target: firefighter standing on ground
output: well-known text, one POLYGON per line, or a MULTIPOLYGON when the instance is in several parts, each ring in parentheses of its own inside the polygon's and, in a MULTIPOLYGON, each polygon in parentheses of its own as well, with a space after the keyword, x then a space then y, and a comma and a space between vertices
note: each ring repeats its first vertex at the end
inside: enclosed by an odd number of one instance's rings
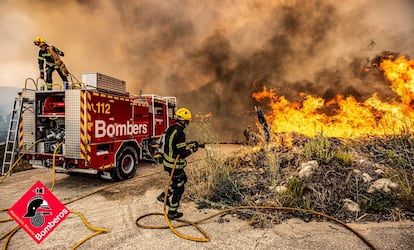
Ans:
MULTIPOLYGON (((199 146, 197 142, 193 142, 187 145, 184 130, 192 119, 191 112, 185 108, 181 108, 176 111, 175 116, 176 123, 168 128, 165 135, 165 141, 163 159, 164 170, 168 172, 170 176, 175 163, 175 168, 170 186, 169 187, 167 196, 168 216, 169 219, 173 219, 182 217, 183 213, 177 211, 179 207, 181 198, 184 191, 184 186, 187 181, 187 177, 184 169, 187 164, 185 158, 197 151, 199 146), (177 155, 179 160, 176 161, 177 155)), ((165 192, 162 192, 157 198, 160 202, 164 202, 165 192)))
POLYGON ((40 73, 40 78, 44 79, 46 83, 48 89, 51 90, 52 88, 52 74, 55 69, 61 78, 66 89, 69 89, 67 76, 69 72, 64 64, 60 58, 60 56, 64 56, 64 53, 55 47, 53 46, 49 46, 46 42, 44 38, 40 37, 35 37, 34 44, 40 48, 38 55, 38 61, 40 73), (46 69, 46 80, 45 77, 45 67, 46 69))

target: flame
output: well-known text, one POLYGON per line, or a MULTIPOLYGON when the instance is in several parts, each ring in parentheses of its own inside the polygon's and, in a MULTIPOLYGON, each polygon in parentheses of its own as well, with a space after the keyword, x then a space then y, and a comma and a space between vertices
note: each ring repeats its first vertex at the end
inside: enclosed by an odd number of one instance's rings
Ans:
POLYGON ((272 112, 265 117, 274 133, 297 133, 312 137, 319 135, 330 137, 355 138, 370 135, 385 135, 407 133, 414 133, 414 60, 407 60, 404 56, 395 60, 389 59, 382 61, 379 67, 391 83, 391 88, 399 97, 400 101, 386 102, 381 101, 377 94, 373 94, 370 98, 363 102, 359 102, 352 96, 344 98, 344 96, 338 95, 333 100, 325 100, 322 98, 310 95, 301 94, 303 99, 301 102, 290 102, 283 96, 276 96, 276 90, 264 88, 261 92, 253 93, 252 97, 257 101, 261 102, 268 99, 272 112))
POLYGON ((384 70, 385 74, 391 83, 391 89, 401 97, 402 103, 405 106, 412 107, 414 98, 414 60, 408 60, 404 57, 399 57, 396 61, 386 60, 381 63, 380 67, 384 70))

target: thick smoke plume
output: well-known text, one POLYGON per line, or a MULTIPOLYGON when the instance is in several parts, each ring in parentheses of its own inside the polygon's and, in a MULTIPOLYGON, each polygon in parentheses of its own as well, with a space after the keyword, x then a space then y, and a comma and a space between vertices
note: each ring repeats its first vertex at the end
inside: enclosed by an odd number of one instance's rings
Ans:
POLYGON ((13 86, 22 87, 27 77, 37 77, 37 50, 32 43, 35 36, 43 36, 47 41, 65 52, 64 60, 72 74, 79 80, 83 72, 100 72, 126 81, 128 91, 135 93, 140 91, 162 95, 177 95, 180 106, 188 106, 195 113, 211 112, 215 120, 215 127, 226 134, 227 139, 237 138, 245 126, 252 121, 244 117, 254 118, 252 92, 261 90, 263 86, 277 88, 279 95, 284 95, 290 100, 297 100, 302 92, 330 99, 337 94, 352 95, 361 100, 376 92, 385 98, 394 98, 387 83, 379 72, 367 73, 362 70, 368 61, 387 50, 410 56, 414 54, 414 28, 413 24, 414 4, 409 0, 388 1, 384 0, 319 1, 277 0, 273 1, 257 0, 234 0, 206 1, 184 0, 159 1, 147 0, 124 1, 120 0, 104 1, 93 0, 57 1, 3 0, 0 4, 0 34, 3 39, 2 53, 3 59, 0 64, 0 86, 13 86))

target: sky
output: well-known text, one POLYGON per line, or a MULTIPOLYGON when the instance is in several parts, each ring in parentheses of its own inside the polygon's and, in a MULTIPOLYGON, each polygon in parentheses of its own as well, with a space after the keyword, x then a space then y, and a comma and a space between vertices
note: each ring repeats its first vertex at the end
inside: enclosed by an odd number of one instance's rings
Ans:
MULTIPOLYGON (((0 67, 0 86, 22 87, 26 78, 36 78, 39 74, 37 63, 37 48, 32 44, 35 36, 42 36, 51 44, 65 52, 64 61, 75 78, 80 80, 82 73, 99 72, 127 81, 127 89, 134 93, 141 90, 162 94, 177 93, 195 89, 222 76, 245 60, 255 60, 257 54, 268 53, 265 58, 267 65, 256 64, 257 72, 250 73, 260 75, 264 71, 274 70, 271 82, 292 82, 304 80, 313 81, 320 71, 350 61, 355 57, 372 57, 383 51, 395 51, 414 56, 414 26, 412 20, 414 12, 413 1, 405 0, 388 1, 384 0, 306 1, 282 0, 222 0, 218 1, 174 0, 165 1, 151 0, 82 0, 72 1, 56 0, 52 1, 40 0, 2 0, 0 4, 0 35, 3 39, 0 67)), ((55 81, 60 80, 55 73, 55 81)))
MULTIPOLYGON (((171 96, 184 96, 179 103, 197 112, 206 113, 211 112, 224 123, 220 129, 239 132, 246 123, 233 121, 243 112, 255 112, 251 94, 265 86, 276 89, 278 94, 293 100, 301 99, 300 93, 312 94, 328 99, 338 94, 354 96, 360 101, 376 93, 387 98, 394 97, 389 85, 381 74, 372 72, 368 74, 363 70, 369 61, 387 51, 412 58, 414 54, 414 0, 301 0, 211 0, 207 1, 191 0, 36 0, 1 0, 0 5, 0 35, 2 39, 0 67, 0 87, 8 86, 23 88, 26 78, 37 78, 39 74, 37 59, 38 50, 32 42, 37 35, 45 38, 48 44, 56 46, 65 53, 63 60, 71 73, 73 81, 81 81, 83 73, 97 72, 126 81, 127 91, 134 94, 143 93, 171 96)), ((61 81, 55 72, 53 81, 61 81)))

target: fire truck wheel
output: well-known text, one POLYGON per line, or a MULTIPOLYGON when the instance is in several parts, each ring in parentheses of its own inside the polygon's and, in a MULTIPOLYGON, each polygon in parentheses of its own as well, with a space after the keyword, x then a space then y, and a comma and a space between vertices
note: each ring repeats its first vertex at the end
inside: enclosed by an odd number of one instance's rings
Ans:
POLYGON ((117 159, 117 164, 115 170, 116 178, 120 180, 125 180, 130 178, 134 176, 137 168, 138 160, 138 155, 135 149, 136 148, 134 148, 130 146, 125 146, 121 151, 118 158, 117 159))

